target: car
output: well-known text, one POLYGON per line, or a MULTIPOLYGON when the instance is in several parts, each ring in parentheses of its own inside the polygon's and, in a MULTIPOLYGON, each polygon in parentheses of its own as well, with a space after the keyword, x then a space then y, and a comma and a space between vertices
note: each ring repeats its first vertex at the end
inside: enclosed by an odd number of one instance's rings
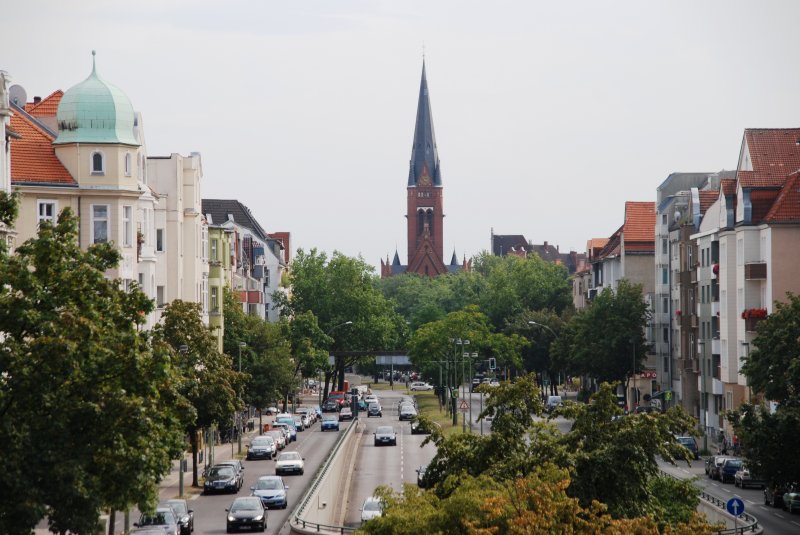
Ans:
POLYGON ((371 402, 368 407, 367 414, 368 417, 376 416, 378 417, 382 417, 382 410, 380 404, 376 402, 371 402))
POLYGON ((763 492, 764 500, 764 505, 770 505, 775 508, 783 506, 783 497, 789 486, 772 483, 765 485, 763 492))
POLYGON ((367 403, 364 399, 360 399, 357 404, 357 408, 359 412, 366 412, 368 408, 368 404, 367 403))
POLYGON ((187 500, 183 499, 170 499, 165 502, 165 505, 172 507, 178 518, 178 522, 180 529, 181 535, 188 535, 194 531, 194 519, 193 510, 189 508, 187 500))
POLYGON ((265 432, 263 436, 265 436, 273 438, 277 449, 279 451, 285 448, 287 443, 286 440, 286 436, 281 429, 272 429, 272 430, 265 432))
POLYGON ((763 488, 765 484, 765 481, 751 472, 747 465, 743 465, 736 473, 734 477, 734 485, 741 488, 746 488, 752 486, 759 488, 763 488))
POLYGON ((281 475, 285 473, 296 473, 302 475, 304 472, 304 458, 296 451, 290 451, 288 452, 282 452, 278 457, 276 461, 275 470, 276 475, 281 475))
POLYGON ((289 488, 284 482, 283 477, 267 475, 259 477, 256 481, 254 486, 250 487, 253 496, 259 497, 265 509, 272 507, 286 509, 288 504, 287 493, 289 488))
POLYGON ((548 412, 552 412, 556 408, 562 404, 562 397, 558 395, 549 395, 545 404, 545 410, 548 412))
POLYGON ((235 459, 233 460, 228 460, 217 463, 219 465, 225 465, 233 467, 239 479, 238 488, 241 489, 244 481, 244 473, 243 475, 244 468, 244 464, 239 460, 235 459))
POLYGON ((694 437, 690 436, 676 436, 676 441, 689 450, 695 460, 700 459, 698 444, 694 437))
POLYGON ((135 528, 129 532, 132 535, 165 535, 165 530, 161 527, 142 527, 140 528, 135 528))
POLYGON ((264 409, 263 414, 269 415, 273 415, 278 413, 278 408, 273 406, 264 409))
POLYGON ((369 405, 371 403, 379 403, 377 396, 373 394, 369 394, 364 397, 364 401, 369 405))
POLYGON ((430 488, 430 483, 425 478, 425 474, 427 470, 427 465, 422 465, 416 470, 417 476, 417 484, 419 488, 430 488))
POLYGON ((300 416, 303 421, 304 428, 308 428, 315 422, 316 416, 313 409, 308 408, 304 407, 299 407, 295 412, 295 416, 300 416))
POLYGON ((494 388, 494 387, 498 387, 500 386, 500 382, 499 381, 495 379, 491 379, 488 384, 488 386, 494 388))
POLYGON ((404 404, 406 405, 401 406, 399 413, 399 420, 411 420, 417 416, 417 411, 413 406, 409 404, 404 404))
POLYGON ((739 458, 730 458, 725 460, 719 469, 719 478, 722 483, 734 482, 736 472, 743 466, 743 461, 739 458))
POLYGON ((157 507, 153 513, 142 513, 138 521, 133 525, 136 527, 156 527, 160 528, 162 534, 171 535, 180 535, 180 528, 178 524, 178 519, 174 510, 172 507, 157 507))
POLYGON ((472 379, 471 390, 472 391, 474 392, 477 387, 481 384, 481 379, 482 378, 476 377, 472 379))
POLYGON ((397 444, 396 434, 394 430, 391 426, 381 426, 377 428, 374 434, 374 445, 377 446, 386 444, 393 445, 397 444))
POLYGON ((203 490, 204 494, 208 494, 218 492, 223 492, 236 493, 239 489, 239 479, 233 467, 229 465, 215 465, 210 467, 206 473, 203 490))
POLYGON ((270 436, 261 435, 252 439, 250 444, 247 447, 246 460, 265 459, 273 459, 276 454, 276 447, 274 438, 270 436))
POLYGON ((429 424, 427 421, 423 422, 415 418, 410 421, 411 434, 431 434, 431 429, 429 424))
POLYGON ((325 412, 337 412, 339 408, 339 404, 334 400, 326 400, 322 407, 322 411, 325 412))
MULTIPOLYGON (((296 428, 297 432, 301 432, 305 430, 307 426, 305 422, 304 424, 304 417, 302 416, 294 416, 293 420, 296 428)), ((306 416, 305 421, 306 422, 307 422, 307 418, 306 416)))
POLYGON ((361 519, 362 523, 366 522, 374 518, 382 516, 383 508, 383 502, 379 497, 371 496, 366 498, 361 508, 361 519))
POLYGON ((257 530, 263 532, 266 530, 267 522, 267 514, 260 498, 252 496, 246 497, 237 497, 227 509, 226 526, 227 533, 231 533, 235 530, 246 528, 250 530, 257 530))
POLYGON ((641 405, 634 408, 634 414, 660 414, 662 410, 652 405, 641 405))
POLYGON ((297 441, 297 430, 294 424, 293 418, 291 422, 287 419, 285 417, 283 421, 277 421, 273 423, 273 428, 277 428, 286 429, 287 435, 288 433, 287 443, 293 441, 297 441))
POLYGON ((800 485, 796 484, 791 484, 786 491, 783 496, 783 508, 791 514, 795 512, 796 510, 800 511, 800 485))
POLYGON ((706 473, 710 479, 719 479, 719 470, 721 466, 730 456, 718 455, 709 458, 706 462, 706 473))
POLYGON ((353 420, 353 415, 352 410, 348 407, 342 407, 340 411, 339 412, 339 421, 349 420, 353 420))
POLYGON ((327 401, 335 401, 339 408, 349 405, 347 392, 341 391, 331 391, 328 396, 327 401))
POLYGON ((412 391, 425 391, 432 390, 433 386, 427 383, 423 382, 413 382, 412 384, 411 382, 409 389, 412 391))
POLYGON ((332 430, 339 431, 339 420, 337 416, 329 414, 325 414, 322 418, 321 425, 321 431, 332 430))

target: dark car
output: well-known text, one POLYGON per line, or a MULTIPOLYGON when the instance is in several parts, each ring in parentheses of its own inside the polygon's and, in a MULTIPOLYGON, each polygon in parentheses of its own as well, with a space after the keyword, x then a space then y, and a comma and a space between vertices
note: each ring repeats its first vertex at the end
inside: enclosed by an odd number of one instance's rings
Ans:
POLYGON ((178 523, 181 531, 181 535, 188 535, 194 531, 194 525, 193 510, 188 508, 188 502, 184 499, 170 499, 165 502, 166 506, 172 507, 178 517, 178 523))
POLYGON ((337 412, 339 408, 339 404, 336 401, 332 400, 328 400, 323 404, 322 409, 323 412, 337 412))
POLYGON ((277 452, 276 451, 275 443, 273 438, 268 436, 259 436, 252 439, 252 440, 248 447, 247 456, 246 455, 247 460, 262 459, 271 459, 275 457, 277 452))
POLYGON ((783 508, 791 514, 800 509, 800 485, 796 484, 796 483, 788 486, 786 491, 783 496, 783 508))
POLYGON ((208 469, 205 478, 203 492, 207 494, 219 492, 223 492, 236 493, 239 489, 239 479, 234 468, 228 465, 214 465, 208 469))
POLYGON ((763 490, 764 500, 764 505, 770 505, 777 508, 783 506, 783 497, 787 490, 788 486, 784 485, 771 483, 766 485, 763 490))
POLYGON ((385 444, 392 445, 396 445, 397 441, 396 434, 394 430, 391 426, 379 426, 374 434, 374 445, 377 446, 385 444))
POLYGON ((717 455, 709 458, 706 462, 706 473, 710 479, 720 479, 719 471, 724 461, 732 457, 723 455, 717 455))
POLYGON ((181 531, 178 523, 178 519, 172 507, 158 507, 152 514, 144 513, 141 515, 139 521, 133 525, 139 527, 160 527, 166 535, 178 535, 181 531))
POLYGON ((331 430, 340 431, 338 416, 326 414, 322 417, 321 426, 321 431, 331 430))
POLYGON ((231 466, 235 470, 238 480, 238 489, 242 488, 244 481, 244 467, 243 462, 237 459, 233 459, 219 462, 218 465, 224 465, 231 466))
POLYGON ((743 461, 738 458, 729 458, 723 462, 719 470, 719 478, 722 483, 733 482, 735 481, 735 474, 743 466, 743 461))
POLYGON ((410 422, 411 434, 430 434, 431 432, 430 424, 426 421, 422 421, 415 419, 410 422))
POLYGON ((676 439, 679 443, 690 451, 693 456, 695 460, 699 459, 699 450, 698 445, 694 437, 690 436, 677 436, 676 439))
POLYGON ((266 512, 259 497, 250 496, 252 497, 239 497, 234 500, 230 507, 226 509, 227 515, 226 524, 228 534, 242 528, 264 532, 267 524, 266 512))
POLYGON ((377 403, 374 402, 369 404, 368 408, 368 412, 367 416, 370 417, 374 416, 381 417, 382 415, 382 411, 381 406, 377 403))
POLYGON ((416 470, 417 474, 417 484, 419 488, 429 488, 430 484, 425 478, 425 474, 427 470, 427 465, 422 465, 416 470))

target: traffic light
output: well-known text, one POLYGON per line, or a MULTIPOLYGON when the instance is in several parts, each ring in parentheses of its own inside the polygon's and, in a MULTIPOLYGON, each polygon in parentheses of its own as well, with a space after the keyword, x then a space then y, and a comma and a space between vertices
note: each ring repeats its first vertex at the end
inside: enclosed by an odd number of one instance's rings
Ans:
POLYGON ((491 370, 495 370, 496 368, 496 359, 492 357, 493 358, 489 358, 489 369, 491 370))

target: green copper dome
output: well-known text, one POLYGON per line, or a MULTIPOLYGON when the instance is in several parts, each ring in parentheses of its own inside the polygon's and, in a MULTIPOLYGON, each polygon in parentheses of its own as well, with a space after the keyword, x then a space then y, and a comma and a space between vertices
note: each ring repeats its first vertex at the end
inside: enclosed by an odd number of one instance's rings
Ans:
POLYGON ((71 143, 117 143, 133 145, 139 145, 134 134, 134 110, 128 97, 119 89, 100 78, 96 72, 93 50, 93 69, 91 75, 85 80, 66 91, 61 100, 57 111, 58 135, 54 143, 58 144, 71 143))

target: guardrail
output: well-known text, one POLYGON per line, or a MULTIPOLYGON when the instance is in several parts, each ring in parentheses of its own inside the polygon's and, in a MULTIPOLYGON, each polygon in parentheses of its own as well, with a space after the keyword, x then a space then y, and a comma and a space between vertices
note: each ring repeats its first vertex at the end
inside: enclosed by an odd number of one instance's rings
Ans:
MULTIPOLYGON (((735 518, 737 522, 741 521, 744 525, 725 529, 715 532, 719 535, 738 535, 750 533, 761 533, 762 529, 759 525, 757 518, 745 512, 735 518)), ((726 501, 704 491, 700 491, 699 496, 702 499, 725 512, 729 516, 734 517, 726 510, 726 501)))
POLYGON ((358 419, 350 424, 345 432, 341 433, 333 448, 324 461, 321 467, 315 475, 313 482, 290 515, 290 524, 293 531, 304 533, 331 533, 346 534, 355 532, 357 528, 351 527, 331 525, 305 520, 303 515, 312 498, 319 490, 320 485, 324 482, 325 478, 329 471, 333 461, 336 457, 343 444, 355 430, 358 424, 358 419))

